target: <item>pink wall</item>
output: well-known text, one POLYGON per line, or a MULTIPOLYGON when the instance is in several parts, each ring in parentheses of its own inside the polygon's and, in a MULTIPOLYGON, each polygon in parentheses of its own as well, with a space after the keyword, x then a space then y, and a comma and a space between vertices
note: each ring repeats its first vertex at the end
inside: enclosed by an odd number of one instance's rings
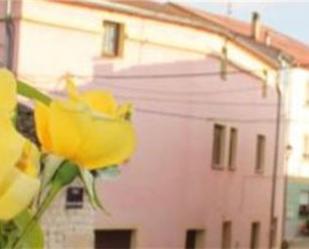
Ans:
MULTIPOLYGON (((276 101, 274 90, 268 89, 267 98, 262 98, 260 80, 247 74, 230 74, 225 82, 218 75, 212 76, 150 79, 103 79, 102 75, 133 75, 181 74, 207 72, 218 72, 220 68, 219 60, 210 56, 156 46, 145 43, 141 44, 128 41, 123 59, 112 62, 100 57, 101 37, 90 33, 30 22, 22 22, 19 27, 19 36, 17 68, 19 74, 43 85, 56 81, 57 77, 68 71, 75 74, 88 75, 94 74, 94 79, 88 87, 112 89, 119 100, 131 100, 136 108, 134 119, 138 135, 138 149, 129 164, 122 167, 122 174, 116 181, 100 183, 100 191, 106 207, 113 214, 110 218, 98 211, 95 225, 97 229, 110 228, 131 228, 137 230, 137 248, 183 248, 186 228, 206 229, 206 248, 218 248, 221 244, 221 226, 223 221, 228 220, 232 221, 232 238, 234 247, 243 248, 249 247, 251 221, 261 221, 260 248, 267 246, 271 187, 271 176, 273 161, 275 105, 276 101), (225 124, 227 128, 234 127, 238 129, 239 141, 237 152, 237 169, 233 172, 226 170, 213 170, 211 164, 213 129, 214 123, 225 124), (256 134, 264 134, 267 138, 266 164, 264 174, 258 175, 254 174, 256 134), (200 117, 195 119, 176 116, 170 113, 200 117), (144 111, 162 112, 161 115, 144 111)), ((280 219, 282 205, 278 205, 277 213, 280 219)))
MULTIPOLYGON (((137 229, 138 245, 142 248, 181 248, 184 244, 186 228, 206 229, 206 248, 219 248, 221 241, 221 226, 223 221, 230 220, 233 225, 233 246, 241 248, 249 248, 251 222, 261 221, 261 247, 267 247, 271 185, 271 176, 273 161, 275 105, 275 95, 273 89, 268 89, 268 98, 262 98, 260 80, 246 74, 229 75, 227 81, 222 81, 219 76, 178 78, 114 80, 97 77, 91 87, 110 88, 121 99, 125 96, 134 103, 136 110, 134 118, 138 133, 139 143, 138 150, 129 165, 123 167, 123 173, 118 181, 102 183, 102 196, 113 217, 107 217, 98 213, 97 228, 107 227, 116 228, 129 227, 137 229), (237 168, 235 172, 213 170, 211 164, 213 129, 214 122, 237 128, 239 133, 239 142, 237 150, 237 168), (256 134, 265 134, 267 140, 266 165, 264 175, 255 175, 254 170, 255 164, 256 134), (204 118, 209 120, 200 120, 145 112, 141 109, 165 113, 176 113, 204 118)), ((166 64, 145 66, 134 66, 127 70, 117 71, 118 75, 128 75, 175 74, 205 72, 217 72, 221 66, 216 58, 208 57, 203 60, 178 62, 166 64)), ((95 66, 95 75, 112 75, 112 69, 103 61, 95 66)))

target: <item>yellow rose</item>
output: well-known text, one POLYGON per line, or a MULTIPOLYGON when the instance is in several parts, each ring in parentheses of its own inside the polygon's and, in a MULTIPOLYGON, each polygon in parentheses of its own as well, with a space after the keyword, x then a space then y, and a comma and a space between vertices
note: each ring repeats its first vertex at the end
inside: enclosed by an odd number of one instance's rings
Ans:
POLYGON ((17 103, 16 88, 16 82, 12 73, 5 69, 0 69, 0 220, 9 220, 28 207, 39 188, 40 182, 37 177, 39 166, 39 153, 37 149, 33 144, 18 133, 12 123, 11 118, 17 103))
POLYGON ((68 80, 67 87, 69 98, 65 100, 53 100, 49 106, 40 103, 36 103, 35 110, 35 115, 36 131, 43 148, 46 152, 61 156, 69 160, 86 169, 94 169, 122 163, 132 155, 135 147, 135 133, 132 123, 125 119, 123 113, 130 106, 118 106, 114 98, 109 92, 103 91, 89 91, 82 94, 78 93, 73 82, 68 80))

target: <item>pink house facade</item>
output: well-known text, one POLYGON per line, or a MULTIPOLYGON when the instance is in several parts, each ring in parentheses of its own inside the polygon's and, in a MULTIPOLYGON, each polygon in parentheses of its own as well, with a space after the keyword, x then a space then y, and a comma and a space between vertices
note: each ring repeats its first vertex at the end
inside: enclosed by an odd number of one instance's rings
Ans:
MULTIPOLYGON (((119 1, 70 1, 29 0, 12 2, 12 15, 14 26, 13 69, 19 77, 28 80, 41 89, 47 91, 62 90, 64 85, 60 78, 67 73, 75 75, 82 88, 111 89, 120 102, 131 101, 135 107, 133 119, 136 126, 138 141, 137 151, 128 164, 121 166, 121 175, 114 181, 98 181, 98 188, 107 209, 112 213, 109 217, 105 213, 92 211, 86 201, 80 209, 67 209, 67 195, 62 196, 52 211, 54 217, 46 219, 47 248, 117 248, 111 238, 115 238, 124 248, 156 248, 160 249, 193 248, 268 248, 271 240, 273 248, 279 248, 282 229, 284 168, 282 157, 278 157, 275 185, 273 179, 276 142, 277 95, 275 86, 279 64, 277 50, 248 37, 235 35, 232 30, 212 25, 175 4, 162 5, 146 1, 127 3, 119 1)), ((4 61, 7 45, 4 39, 2 57, 4 61)), ((6 36, 3 22, 1 32, 6 36)))
MULTIPOLYGON (((191 229, 204 232, 205 240, 203 247, 208 248, 221 248, 224 226, 231 228, 231 248, 250 248, 252 228, 253 223, 259 224, 259 248, 266 248, 268 243, 271 195, 271 182, 275 128, 274 123, 275 118, 274 91, 269 89, 267 98, 262 98, 261 81, 247 74, 239 74, 230 76, 223 82, 219 75, 188 78, 172 78, 156 80, 151 79, 135 80, 117 80, 114 84, 125 86, 125 91, 112 87, 116 96, 132 100, 136 109, 134 120, 137 126, 139 145, 136 154, 128 166, 124 166, 122 174, 118 181, 102 184, 102 195, 113 214, 111 218, 99 213, 96 222, 96 228, 119 229, 129 227, 136 230, 137 248, 184 248, 187 231, 191 229), (217 125, 224 130, 222 163, 217 169, 213 162, 214 132, 217 125), (256 148, 258 134, 266 137, 265 164, 262 172, 256 172, 256 148), (229 165, 231 153, 235 153, 234 165, 229 165), (237 141, 232 142, 233 130, 237 133, 237 141), (166 94, 155 92, 164 89, 166 94), (136 89, 143 89, 142 94, 136 89)), ((199 61, 170 63, 147 67, 139 67, 135 70, 129 70, 133 74, 177 74, 184 72, 193 74, 197 72, 216 72, 220 66, 219 59, 209 57, 199 61)), ((104 81, 98 80, 92 84, 104 87, 104 81)), ((276 214, 280 220, 280 208, 276 214)))

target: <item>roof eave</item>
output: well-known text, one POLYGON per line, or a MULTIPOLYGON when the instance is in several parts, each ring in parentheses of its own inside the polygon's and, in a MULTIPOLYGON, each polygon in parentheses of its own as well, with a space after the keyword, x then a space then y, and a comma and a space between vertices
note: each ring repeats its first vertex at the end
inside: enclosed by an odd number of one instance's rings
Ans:
MULTIPOLYGON (((222 36, 227 39, 232 41, 257 57, 270 66, 275 68, 279 68, 279 61, 275 60, 269 56, 258 51, 247 44, 236 39, 236 33, 227 30, 222 28, 216 27, 212 27, 205 25, 205 21, 198 21, 187 18, 181 18, 176 16, 172 16, 162 13, 155 12, 150 10, 146 10, 136 7, 128 6, 120 3, 116 3, 104 0, 74 0, 70 1, 64 0, 45 0, 58 3, 72 5, 76 5, 84 7, 106 9, 104 10, 115 11, 126 14, 149 18, 154 20, 163 21, 179 25, 183 25, 208 32, 216 34, 222 36)), ((174 3, 170 3, 184 10, 186 9, 180 5, 174 3)), ((199 14, 192 11, 187 10, 189 12, 194 15, 198 15, 199 14)))

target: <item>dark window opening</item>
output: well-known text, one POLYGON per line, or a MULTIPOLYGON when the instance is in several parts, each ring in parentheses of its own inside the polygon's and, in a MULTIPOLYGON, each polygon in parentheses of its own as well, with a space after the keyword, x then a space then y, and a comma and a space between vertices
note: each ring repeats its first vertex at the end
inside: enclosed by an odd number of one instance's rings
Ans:
POLYGON ((258 222, 253 222, 251 226, 251 234, 250 245, 250 249, 258 249, 259 247, 260 228, 260 223, 258 222))
POLYGON ((95 249, 131 249, 133 231, 131 230, 96 230, 95 233, 95 249))
POLYGON ((103 24, 104 28, 102 53, 104 57, 114 57, 121 56, 122 54, 124 39, 124 29, 123 25, 118 23, 107 21, 106 20, 103 24))
POLYGON ((224 221, 222 225, 222 243, 221 248, 224 249, 231 249, 232 247, 232 222, 228 221, 224 221))
POLYGON ((202 230, 188 230, 186 234, 186 241, 185 248, 188 249, 193 249, 204 248, 204 231, 202 230))
POLYGON ((228 165, 228 167, 231 170, 235 170, 236 168, 236 161, 237 153, 238 133, 236 128, 231 128, 230 131, 229 152, 228 165))
POLYGON ((213 167, 215 168, 219 168, 219 169, 223 167, 224 157, 225 136, 225 127, 221 125, 215 124, 214 128, 213 141, 213 148, 212 159, 213 167))
POLYGON ((266 137, 263 135, 258 135, 257 138, 256 153, 256 157, 255 172, 258 173, 262 173, 264 170, 265 163, 266 145, 266 137))
POLYGON ((67 189, 66 198, 66 208, 69 209, 82 208, 83 206, 83 201, 84 191, 82 187, 70 187, 67 189))

